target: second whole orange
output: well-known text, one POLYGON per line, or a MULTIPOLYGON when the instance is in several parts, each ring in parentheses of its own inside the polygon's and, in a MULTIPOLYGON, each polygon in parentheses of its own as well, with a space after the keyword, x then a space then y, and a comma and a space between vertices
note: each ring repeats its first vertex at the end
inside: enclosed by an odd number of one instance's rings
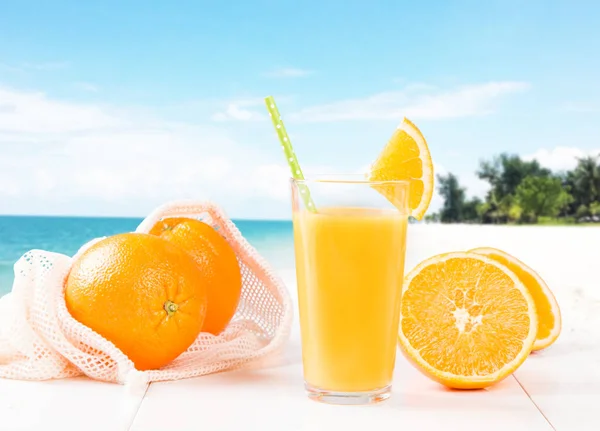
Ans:
POLYGON ((183 248, 192 256, 204 273, 208 275, 208 310, 202 331, 217 335, 225 329, 233 317, 238 307, 242 288, 242 278, 239 264, 235 252, 228 242, 211 226, 197 219, 182 217, 175 217, 162 219, 151 229, 150 234, 159 236, 183 248))

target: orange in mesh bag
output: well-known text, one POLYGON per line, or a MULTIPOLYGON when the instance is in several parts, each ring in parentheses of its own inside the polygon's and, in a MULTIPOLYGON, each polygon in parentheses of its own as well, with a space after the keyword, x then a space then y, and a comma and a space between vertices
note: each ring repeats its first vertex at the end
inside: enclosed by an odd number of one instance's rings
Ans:
POLYGON ((244 238, 228 217, 213 203, 175 202, 158 208, 139 225, 135 232, 148 233, 154 224, 166 217, 195 217, 216 228, 231 245, 237 256, 242 274, 242 292, 236 313, 226 329, 217 336, 202 332, 190 347, 172 362, 158 370, 138 371, 127 357, 109 341, 77 321, 68 313, 64 298, 64 284, 72 263, 80 254, 101 238, 89 242, 72 258, 66 255, 39 250, 28 251, 15 265, 15 279, 12 292, 0 298, 0 377, 17 379, 40 380, 70 377, 84 374, 94 379, 125 384, 131 384, 187 378, 248 366, 277 351, 283 346, 289 334, 292 318, 292 304, 284 285, 264 260, 244 238))

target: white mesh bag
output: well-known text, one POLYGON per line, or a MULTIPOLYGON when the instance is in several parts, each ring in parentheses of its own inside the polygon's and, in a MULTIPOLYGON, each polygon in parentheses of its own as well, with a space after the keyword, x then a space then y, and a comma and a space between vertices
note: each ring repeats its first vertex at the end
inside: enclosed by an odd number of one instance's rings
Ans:
POLYGON ((292 304, 284 285, 226 215, 215 204, 204 202, 174 202, 158 208, 139 225, 135 232, 148 232, 155 223, 163 218, 180 216, 198 218, 216 228, 235 250, 241 269, 243 286, 239 305, 234 317, 226 329, 217 336, 202 332, 191 346, 171 363, 158 370, 137 371, 131 361, 109 341, 72 318, 66 308, 64 297, 64 284, 72 263, 79 254, 101 238, 89 242, 73 257, 41 250, 28 251, 15 265, 15 277, 12 292, 0 298, 0 378, 42 380, 70 377, 84 374, 94 379, 125 384, 181 379, 253 365, 279 351, 288 337, 292 319, 292 304))

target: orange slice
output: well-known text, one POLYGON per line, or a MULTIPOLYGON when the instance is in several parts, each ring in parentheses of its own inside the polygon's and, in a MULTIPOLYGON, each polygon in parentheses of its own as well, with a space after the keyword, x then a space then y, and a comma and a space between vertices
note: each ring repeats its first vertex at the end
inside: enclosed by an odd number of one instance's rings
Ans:
POLYGON ((529 291, 534 300, 536 307, 538 319, 538 329, 536 339, 533 348, 534 351, 549 347, 559 337, 561 330, 561 315, 559 306, 552 292, 542 278, 531 268, 513 256, 501 250, 485 247, 487 248, 478 248, 470 251, 480 254, 485 255, 506 266, 516 275, 529 291))
POLYGON ((419 264, 406 277, 402 291, 399 340, 402 351, 424 374, 451 388, 468 389, 483 388, 504 379, 518 368, 531 352, 537 331, 537 317, 534 300, 527 289, 513 272, 494 260, 480 254, 465 252, 455 252, 432 257, 419 264))
MULTIPOLYGON (((419 220, 424 216, 429 206, 434 189, 433 164, 427 143, 419 129, 405 117, 387 144, 371 167, 368 179, 372 181, 406 180, 410 181, 410 194, 409 199, 410 215, 419 220)), ((393 203, 398 206, 393 190, 375 186, 376 188, 393 203)))

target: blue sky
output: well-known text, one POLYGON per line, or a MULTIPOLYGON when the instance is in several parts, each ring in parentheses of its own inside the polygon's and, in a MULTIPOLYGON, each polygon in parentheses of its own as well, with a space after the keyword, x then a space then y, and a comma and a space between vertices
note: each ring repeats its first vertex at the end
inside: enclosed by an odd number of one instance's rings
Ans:
POLYGON ((473 175, 480 160, 505 151, 536 159, 554 169, 570 168, 577 157, 600 149, 600 3, 592 1, 340 1, 241 1, 150 2, 2 1, 0 15, 0 213, 131 215, 142 216, 164 201, 182 198, 213 199, 235 217, 289 218, 287 168, 261 101, 266 95, 275 95, 304 171, 362 172, 378 153, 404 115, 416 122, 427 138, 438 172, 454 171, 473 196, 485 193, 485 186, 473 175))

